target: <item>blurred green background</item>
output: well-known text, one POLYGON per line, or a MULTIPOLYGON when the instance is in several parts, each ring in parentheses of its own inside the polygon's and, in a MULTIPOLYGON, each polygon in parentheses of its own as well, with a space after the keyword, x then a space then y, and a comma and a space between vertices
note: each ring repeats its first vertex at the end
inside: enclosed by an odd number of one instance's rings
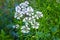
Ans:
MULTIPOLYGON (((44 18, 42 18, 38 20, 37 20, 40 24, 40 25, 39 29, 34 31, 33 29, 32 33, 27 34, 23 34, 19 31, 21 30, 18 30, 19 37, 20 39, 18 40, 60 40, 60 0, 27 0, 30 4, 28 4, 34 8, 34 9, 42 12, 44 16, 42 17, 44 18)), ((25 0, 0 0, 0 40, 14 40, 14 38, 9 34, 6 32, 10 32, 8 31, 12 29, 7 30, 9 29, 5 27, 8 26, 6 25, 12 24, 10 25, 18 23, 21 24, 21 21, 19 21, 15 19, 14 20, 15 7, 21 3, 25 1, 25 0), (7 34, 6 35, 6 33, 7 33, 7 34)))

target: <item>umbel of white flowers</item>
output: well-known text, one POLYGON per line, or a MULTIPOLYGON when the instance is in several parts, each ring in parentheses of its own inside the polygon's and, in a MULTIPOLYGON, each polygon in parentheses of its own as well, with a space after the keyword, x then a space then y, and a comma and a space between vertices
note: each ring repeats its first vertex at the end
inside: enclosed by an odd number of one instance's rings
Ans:
MULTIPOLYGON (((24 19, 22 19, 25 24, 25 25, 21 27, 21 32, 24 33, 28 33, 30 30, 30 26, 29 26, 30 24, 32 28, 37 29, 39 28, 39 23, 35 21, 37 20, 35 19, 38 19, 42 17, 43 17, 43 16, 42 12, 38 11, 34 12, 34 10, 30 5, 29 7, 29 2, 27 1, 24 2, 15 7, 16 12, 15 13, 14 18, 17 18, 15 19, 20 20, 22 18, 24 19)), ((16 26, 16 28, 17 28, 17 27, 16 26)))

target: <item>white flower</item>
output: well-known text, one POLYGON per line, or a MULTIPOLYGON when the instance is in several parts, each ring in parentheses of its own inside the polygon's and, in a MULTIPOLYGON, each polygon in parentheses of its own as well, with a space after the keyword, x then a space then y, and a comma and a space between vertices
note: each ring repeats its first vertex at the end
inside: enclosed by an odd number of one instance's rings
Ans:
POLYGON ((32 20, 31 16, 30 18, 29 16, 28 20, 32 20))
POLYGON ((16 12, 14 16, 14 18, 20 19, 23 15, 22 13, 18 13, 16 12))
POLYGON ((25 4, 29 4, 29 2, 27 1, 25 1, 25 4))
POLYGON ((26 15, 31 16, 35 15, 33 14, 35 13, 31 13, 27 12, 26 15))
POLYGON ((39 19, 39 18, 35 13, 34 17, 37 19, 39 19))
POLYGON ((24 3, 21 3, 20 6, 21 8, 25 8, 28 7, 28 4, 24 3))
POLYGON ((12 27, 14 28, 19 28, 19 25, 17 24, 12 27))
POLYGON ((29 15, 28 11, 26 14, 27 15, 29 15))
POLYGON ((23 20, 23 22, 28 22, 28 20, 29 22, 28 17, 25 17, 23 20))
POLYGON ((20 15, 24 15, 26 13, 22 11, 21 10, 20 15))
POLYGON ((31 13, 31 15, 34 15, 34 13, 31 13))
POLYGON ((27 13, 27 9, 25 8, 23 8, 22 11, 24 15, 27 13))
POLYGON ((29 20, 28 22, 31 24, 37 20, 33 19, 35 18, 29 17, 28 21, 29 20))
POLYGON ((15 12, 14 18, 18 17, 17 16, 17 12, 15 12))
POLYGON ((23 8, 22 11, 25 12, 26 10, 26 8, 23 8))
POLYGON ((34 22, 35 19, 31 17, 29 17, 28 20, 31 21, 33 20, 34 22))
POLYGON ((42 12, 37 11, 36 14, 39 18, 43 17, 43 16, 42 12))
MULTIPOLYGON (((34 9, 30 6, 28 6, 29 2, 27 1, 24 2, 20 4, 18 5, 20 6, 16 6, 15 9, 16 11, 14 17, 15 18, 20 20, 22 18, 24 20, 22 20, 25 24, 26 25, 22 26, 21 31, 23 33, 29 33, 30 30, 29 25, 29 24, 33 27, 31 28, 38 29, 39 27, 39 23, 35 21, 37 20, 35 19, 38 19, 42 17, 43 17, 43 16, 42 12, 38 11, 36 11, 36 13, 34 13, 34 9)), ((13 26, 13 27, 18 28, 18 25, 17 25, 13 26), (17 26, 17 27, 16 27, 16 26, 17 26)))
POLYGON ((29 23, 27 22, 25 22, 25 25, 29 25, 29 23))
POLYGON ((30 13, 34 11, 32 7, 30 5, 28 8, 27 6, 27 11, 30 13))
POLYGON ((40 23, 36 22, 30 25, 32 25, 32 28, 38 29, 39 28, 39 24, 40 23))
POLYGON ((20 13, 21 9, 20 6, 16 6, 15 8, 16 12, 20 13))
POLYGON ((31 16, 31 13, 28 13, 27 11, 26 15, 31 16))
POLYGON ((34 16, 30 16, 34 19, 36 17, 34 16))
POLYGON ((25 17, 23 20, 23 22, 26 22, 31 23, 35 22, 35 19, 31 17, 25 17))
POLYGON ((24 25, 26 26, 22 26, 21 31, 23 33, 29 33, 30 29, 28 26, 29 25, 24 25))

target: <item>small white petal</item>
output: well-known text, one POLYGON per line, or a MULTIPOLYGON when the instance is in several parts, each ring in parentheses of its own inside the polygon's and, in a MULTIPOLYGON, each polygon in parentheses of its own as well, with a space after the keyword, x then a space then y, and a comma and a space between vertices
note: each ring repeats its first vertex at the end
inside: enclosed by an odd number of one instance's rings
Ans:
POLYGON ((25 17, 23 20, 23 22, 27 22, 28 21, 28 17, 25 17))
POLYGON ((30 20, 33 18, 29 17, 29 21, 30 20))
POLYGON ((34 15, 34 13, 30 13, 33 15, 34 15))
POLYGON ((29 2, 27 1, 24 2, 27 4, 29 4, 29 2))
POLYGON ((29 33, 29 31, 22 30, 21 32, 24 33, 29 33))
POLYGON ((20 15, 21 18, 23 15, 20 15))
POLYGON ((25 14, 22 10, 20 13, 21 15, 25 14))
POLYGON ((36 17, 32 16, 33 19, 36 17))
POLYGON ((16 11, 14 17, 15 18, 16 18, 18 13, 16 11))
POLYGON ((25 25, 29 25, 28 22, 25 22, 25 25))
POLYGON ((20 6, 24 5, 24 3, 21 3, 20 6))
POLYGON ((20 19, 20 17, 17 17, 17 19, 20 19))
POLYGON ((29 13, 26 13, 26 15, 29 15, 29 13))
POLYGON ((41 14, 41 17, 43 17, 43 14, 41 14))
POLYGON ((20 6, 22 8, 26 8, 28 5, 25 3, 21 3, 20 6))
POLYGON ((24 25, 26 26, 22 26, 21 31, 23 33, 28 33, 30 29, 28 26, 29 25, 24 25))
POLYGON ((31 23, 32 27, 33 28, 38 29, 39 27, 39 23, 38 22, 34 22, 32 25, 31 23))
POLYGON ((40 27, 38 26, 34 29, 38 29, 40 27))
POLYGON ((28 15, 31 16, 31 14, 28 15))
POLYGON ((32 28, 35 28, 35 26, 32 26, 32 28))
POLYGON ((37 15, 34 15, 34 17, 37 17, 37 15))
POLYGON ((39 19, 39 17, 35 17, 38 19, 39 19))
POLYGON ((37 11, 36 14, 39 18, 43 17, 43 16, 42 12, 37 11))
POLYGON ((22 9, 23 12, 27 11, 26 10, 26 8, 22 9))
POLYGON ((39 17, 37 15, 33 16, 37 19, 39 19, 39 17))
POLYGON ((23 22, 26 22, 25 18, 24 20, 23 18, 23 22))
POLYGON ((21 8, 26 8, 23 6, 21 6, 21 8))
POLYGON ((22 30, 21 31, 22 33, 26 33, 26 31, 22 30))
POLYGON ((26 15, 31 16, 31 14, 27 12, 26 15))
POLYGON ((30 6, 28 7, 27 8, 28 13, 29 12, 33 12, 34 11, 32 7, 30 6))
POLYGON ((19 6, 15 6, 17 7, 15 8, 16 12, 20 13, 21 9, 19 6))
POLYGON ((23 25, 21 29, 24 29, 26 27, 24 26, 23 25))
POLYGON ((38 14, 42 14, 42 12, 38 11, 35 12, 38 14))
POLYGON ((25 17, 26 21, 28 18, 29 17, 25 17))

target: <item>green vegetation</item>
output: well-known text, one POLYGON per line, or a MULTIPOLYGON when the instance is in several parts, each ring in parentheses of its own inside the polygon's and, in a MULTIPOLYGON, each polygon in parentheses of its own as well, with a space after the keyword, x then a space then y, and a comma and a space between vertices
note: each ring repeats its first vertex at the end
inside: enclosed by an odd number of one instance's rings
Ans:
MULTIPOLYGON (((34 9, 42 12, 44 16, 40 19, 38 20, 37 20, 40 24, 40 26, 38 30, 30 30, 33 32, 26 34, 24 34, 20 32, 22 30, 16 29, 19 35, 19 40, 60 40, 60 2, 57 2, 57 0, 27 0, 31 3, 29 5, 33 7, 34 9)), ((0 40, 14 40, 14 39, 11 34, 13 32, 10 32, 14 29, 10 28, 9 30, 8 25, 10 27, 14 24, 18 23, 18 24, 22 25, 22 21, 19 21, 14 18, 15 9, 16 5, 18 5, 22 2, 24 2, 24 0, 0 0, 0 40)))

